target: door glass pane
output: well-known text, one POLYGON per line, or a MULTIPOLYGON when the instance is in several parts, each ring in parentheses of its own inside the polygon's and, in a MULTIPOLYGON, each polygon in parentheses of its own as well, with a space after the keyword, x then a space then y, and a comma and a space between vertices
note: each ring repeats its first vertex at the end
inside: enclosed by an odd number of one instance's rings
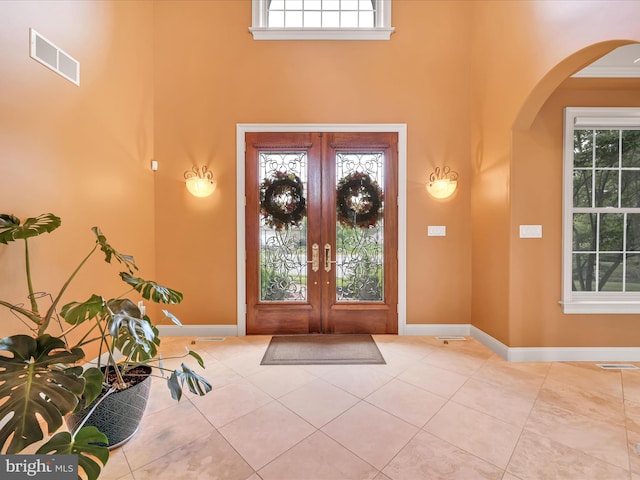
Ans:
POLYGON ((260 248, 260 302, 299 302, 307 300, 306 194, 307 188, 307 152, 259 152, 260 196, 260 220, 259 224, 260 248))
POLYGON ((336 226, 336 300, 347 302, 379 302, 384 300, 384 227, 384 197, 382 187, 384 183, 384 152, 344 153, 336 154, 336 209, 337 213, 336 226))

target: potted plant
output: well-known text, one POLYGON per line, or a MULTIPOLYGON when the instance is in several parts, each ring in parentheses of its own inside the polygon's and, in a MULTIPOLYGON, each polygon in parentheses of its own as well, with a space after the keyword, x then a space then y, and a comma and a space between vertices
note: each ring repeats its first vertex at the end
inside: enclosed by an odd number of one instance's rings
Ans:
MULTIPOLYGON (((42 454, 78 454, 79 466, 90 480, 96 479, 108 458, 108 446, 115 445, 108 436, 123 428, 113 428, 114 416, 95 420, 95 416, 113 398, 130 390, 139 389, 133 396, 144 397, 144 404, 133 417, 139 421, 145 406, 149 382, 141 381, 155 371, 165 373, 158 350, 160 340, 158 330, 146 313, 143 305, 123 296, 108 298, 95 294, 85 301, 68 303, 59 310, 66 326, 54 336, 50 332, 58 317, 58 306, 71 283, 93 255, 101 250, 107 263, 118 262, 126 271, 120 272, 120 278, 129 288, 128 293, 136 292, 143 299, 165 304, 177 304, 183 300, 182 293, 136 276, 138 270, 133 257, 116 251, 97 227, 92 228, 97 241, 55 295, 51 295, 51 304, 44 312, 39 309, 37 294, 32 284, 28 239, 53 231, 61 225, 61 218, 49 213, 22 221, 13 215, 0 214, 0 244, 22 240, 25 247, 25 269, 30 309, 0 298, 0 304, 23 321, 30 333, 0 338, 0 452, 10 454, 17 453, 45 438, 42 427, 46 424, 47 440, 36 452, 42 454), (84 347, 97 342, 99 346, 99 358, 106 358, 103 365, 83 369, 84 347), (70 332, 82 327, 80 340, 70 345, 70 332), (63 420, 68 417, 70 432, 63 431, 63 420)), ((184 385, 193 393, 203 395, 211 391, 211 385, 184 363, 167 376, 167 384, 173 398, 180 401, 184 385)), ((198 354, 188 349, 184 356, 192 356, 202 368, 204 363, 198 354)), ((127 400, 120 402, 120 413, 132 410, 127 400)), ((164 315, 180 326, 179 319, 163 309, 164 315)), ((126 428, 129 438, 138 428, 134 426, 126 428)))

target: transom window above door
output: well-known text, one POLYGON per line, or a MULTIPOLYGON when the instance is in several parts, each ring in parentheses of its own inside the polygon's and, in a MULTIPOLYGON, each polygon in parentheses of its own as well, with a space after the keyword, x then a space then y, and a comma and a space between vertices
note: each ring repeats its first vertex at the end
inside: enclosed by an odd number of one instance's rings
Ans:
POLYGON ((395 30, 391 26, 391 0, 252 0, 253 24, 250 30, 255 40, 389 40, 391 34, 395 30))

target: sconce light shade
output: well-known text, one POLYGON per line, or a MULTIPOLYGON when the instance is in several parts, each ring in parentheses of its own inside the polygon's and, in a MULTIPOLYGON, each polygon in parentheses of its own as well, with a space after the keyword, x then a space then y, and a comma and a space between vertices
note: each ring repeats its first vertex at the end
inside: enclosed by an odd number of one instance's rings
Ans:
POLYGON ((212 194, 216 188, 216 182, 211 171, 204 166, 199 169, 195 166, 190 170, 185 172, 184 177, 186 181, 186 185, 189 192, 196 197, 206 197, 212 194))
POLYGON ((445 199, 453 195, 457 187, 457 182, 458 176, 457 172, 451 171, 449 167, 443 167, 443 169, 437 167, 434 172, 430 174, 429 181, 426 185, 427 192, 433 197, 437 199, 445 199))

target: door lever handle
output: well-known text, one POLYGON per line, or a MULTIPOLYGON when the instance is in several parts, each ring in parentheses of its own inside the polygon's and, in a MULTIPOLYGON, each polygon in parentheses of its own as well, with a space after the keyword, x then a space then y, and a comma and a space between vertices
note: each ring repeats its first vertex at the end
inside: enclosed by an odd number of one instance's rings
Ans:
POLYGON ((307 262, 307 263, 311 263, 313 272, 317 272, 319 269, 319 245, 315 242, 312 246, 312 260, 308 261, 307 262))
POLYGON ((328 242, 324 247, 325 258, 324 259, 324 268, 326 272, 330 272, 332 267, 331 266, 332 263, 336 263, 336 261, 332 260, 331 259, 331 246, 328 242))

